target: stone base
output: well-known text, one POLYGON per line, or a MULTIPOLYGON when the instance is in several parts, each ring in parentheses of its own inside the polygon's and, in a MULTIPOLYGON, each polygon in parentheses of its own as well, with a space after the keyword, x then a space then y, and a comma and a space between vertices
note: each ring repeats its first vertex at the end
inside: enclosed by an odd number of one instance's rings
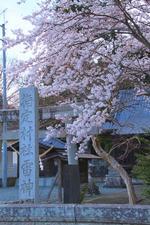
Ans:
POLYGON ((126 205, 90 204, 83 204, 79 205, 73 204, 53 204, 49 205, 43 204, 7 204, 3 205, 0 205, 0 225, 113 225, 150 225, 150 206, 138 205, 132 206, 126 205))

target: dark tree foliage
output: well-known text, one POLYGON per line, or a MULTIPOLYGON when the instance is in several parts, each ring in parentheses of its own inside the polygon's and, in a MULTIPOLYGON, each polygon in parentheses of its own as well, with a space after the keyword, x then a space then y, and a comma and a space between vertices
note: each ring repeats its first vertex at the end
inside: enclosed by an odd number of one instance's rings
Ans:
POLYGON ((133 170, 133 174, 138 178, 142 180, 143 180, 144 184, 145 184, 144 195, 149 196, 150 198, 150 141, 149 137, 143 137, 141 140, 143 147, 140 152, 141 153, 137 154, 137 164, 135 166, 133 170))

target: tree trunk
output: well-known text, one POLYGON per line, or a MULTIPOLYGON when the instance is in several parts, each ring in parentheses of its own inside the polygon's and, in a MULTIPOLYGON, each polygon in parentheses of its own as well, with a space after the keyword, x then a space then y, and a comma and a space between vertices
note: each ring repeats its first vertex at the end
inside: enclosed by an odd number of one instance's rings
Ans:
POLYGON ((105 152, 96 139, 96 137, 93 137, 92 140, 93 146, 95 150, 96 153, 103 159, 108 162, 111 167, 118 172, 121 177, 123 180, 126 186, 129 200, 129 204, 136 204, 137 200, 137 199, 134 188, 132 184, 131 178, 128 175, 126 171, 112 156, 106 152, 105 152))

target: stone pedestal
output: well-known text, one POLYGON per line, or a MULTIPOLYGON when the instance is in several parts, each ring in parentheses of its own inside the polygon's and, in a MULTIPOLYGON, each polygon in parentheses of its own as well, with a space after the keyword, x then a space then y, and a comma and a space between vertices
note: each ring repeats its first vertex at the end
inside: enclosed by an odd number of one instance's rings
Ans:
POLYGON ((125 186, 125 185, 122 179, 118 173, 111 167, 109 167, 108 170, 108 174, 106 175, 105 182, 104 186, 107 187, 115 188, 116 187, 120 187, 120 188, 125 186))

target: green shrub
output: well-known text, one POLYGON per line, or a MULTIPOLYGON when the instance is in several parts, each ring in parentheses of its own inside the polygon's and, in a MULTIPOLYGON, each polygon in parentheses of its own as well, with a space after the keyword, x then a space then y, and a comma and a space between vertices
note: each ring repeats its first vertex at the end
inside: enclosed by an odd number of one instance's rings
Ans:
POLYGON ((137 163, 134 167, 133 169, 133 173, 137 178, 142 179, 145 185, 144 194, 145 195, 150 197, 150 140, 146 138, 142 138, 142 140, 144 147, 139 154, 136 155, 137 159, 137 163))

